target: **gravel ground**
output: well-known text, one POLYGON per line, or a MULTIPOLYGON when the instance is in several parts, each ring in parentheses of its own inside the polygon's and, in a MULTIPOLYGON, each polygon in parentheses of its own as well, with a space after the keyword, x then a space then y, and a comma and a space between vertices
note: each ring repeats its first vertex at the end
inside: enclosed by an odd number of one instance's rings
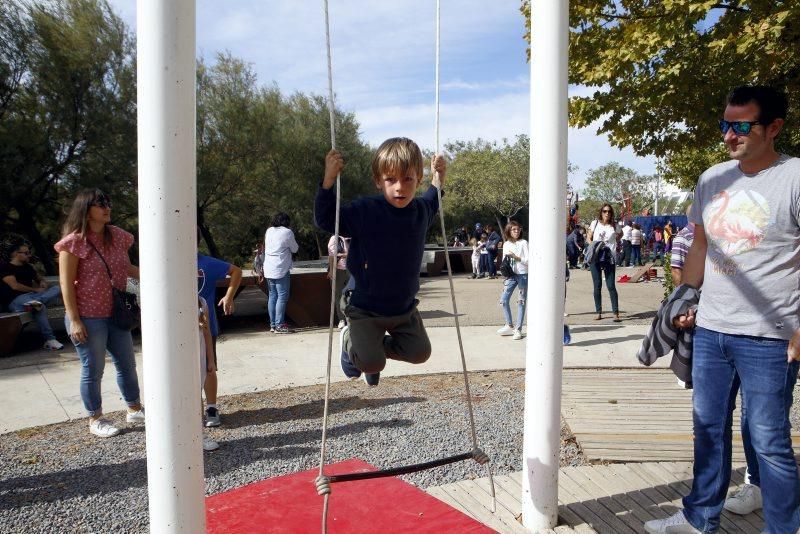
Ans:
MULTIPOLYGON (((0 522, 3 532, 146 532, 148 528, 144 427, 131 426, 117 438, 102 440, 87 433, 86 420, 29 429, 0 436, 0 522)), ((380 467, 410 464, 471 450, 461 374, 447 374, 383 379, 379 388, 367 389, 362 381, 333 384, 328 437, 329 463, 355 457, 380 467)), ((209 432, 222 445, 218 451, 204 454, 207 494, 213 494, 267 478, 318 467, 323 387, 316 386, 231 396, 222 399, 223 426, 209 432)), ((522 422, 524 377, 521 371, 471 373, 471 383, 479 443, 492 459, 494 472, 501 475, 521 470, 522 426, 508 422, 522 422)), ((403 477, 408 481, 424 488, 487 475, 483 468, 470 460, 403 477)), ((562 420, 561 465, 582 465, 583 457, 562 420)), ((118 411, 109 417, 123 427, 124 414, 118 411)))

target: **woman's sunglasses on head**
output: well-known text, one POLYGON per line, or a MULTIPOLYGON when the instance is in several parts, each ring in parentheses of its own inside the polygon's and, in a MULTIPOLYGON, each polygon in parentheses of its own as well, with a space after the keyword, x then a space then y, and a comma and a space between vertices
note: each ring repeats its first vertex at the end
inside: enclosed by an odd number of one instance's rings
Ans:
POLYGON ((90 206, 94 206, 102 208, 111 208, 112 204, 110 199, 106 197, 98 197, 90 203, 90 206))
POLYGON ((752 126, 762 124, 764 123, 757 121, 727 121, 723 119, 719 121, 719 126, 722 133, 725 134, 732 128, 736 135, 749 135, 752 129, 752 126))

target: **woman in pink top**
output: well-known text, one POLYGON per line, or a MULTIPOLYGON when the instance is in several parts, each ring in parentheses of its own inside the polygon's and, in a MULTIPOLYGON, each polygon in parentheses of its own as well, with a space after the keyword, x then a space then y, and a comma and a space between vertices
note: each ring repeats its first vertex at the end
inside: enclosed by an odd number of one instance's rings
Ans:
POLYGON ((100 189, 86 189, 77 195, 62 230, 63 238, 54 246, 59 255, 60 284, 66 309, 65 320, 66 329, 76 349, 82 365, 80 391, 84 405, 89 415, 89 428, 91 433, 100 437, 117 436, 121 431, 103 417, 101 387, 106 351, 110 354, 117 370, 117 383, 128 406, 126 420, 130 423, 144 422, 144 412, 141 402, 131 332, 112 324, 112 286, 125 291, 128 277, 139 278, 138 267, 131 265, 127 252, 134 240, 133 235, 110 224, 111 201, 100 189), (109 277, 106 264, 111 272, 109 277))

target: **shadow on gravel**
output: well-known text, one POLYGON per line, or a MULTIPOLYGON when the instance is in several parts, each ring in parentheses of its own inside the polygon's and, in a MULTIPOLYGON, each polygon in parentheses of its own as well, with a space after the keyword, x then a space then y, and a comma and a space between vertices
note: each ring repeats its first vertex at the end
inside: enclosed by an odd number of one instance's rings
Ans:
MULTIPOLYGON (((322 398, 308 402, 287 407, 276 407, 253 409, 244 409, 224 414, 224 427, 232 429, 267 423, 274 423, 307 419, 322 419, 324 402, 322 398)), ((426 402, 426 398, 415 396, 371 399, 354 396, 331 399, 329 405, 329 413, 333 414, 364 409, 376 409, 397 404, 426 402)))
MULTIPOLYGON (((140 458, 113 464, 98 464, 81 468, 25 477, 10 478, 2 482, 0 510, 11 510, 35 503, 50 503, 147 486, 146 459, 140 458)), ((219 475, 256 462, 300 457, 318 454, 322 428, 221 441, 218 451, 204 455, 205 475, 219 475)), ((328 434, 331 439, 338 437, 366 432, 376 428, 392 428, 413 426, 413 421, 406 419, 393 419, 384 421, 352 423, 328 428, 328 434)))
POLYGON ((644 337, 643 335, 627 335, 629 336, 620 337, 604 338, 588 340, 578 342, 574 342, 569 345, 573 346, 584 347, 591 346, 603 344, 611 344, 621 342, 638 340, 642 340, 644 337))

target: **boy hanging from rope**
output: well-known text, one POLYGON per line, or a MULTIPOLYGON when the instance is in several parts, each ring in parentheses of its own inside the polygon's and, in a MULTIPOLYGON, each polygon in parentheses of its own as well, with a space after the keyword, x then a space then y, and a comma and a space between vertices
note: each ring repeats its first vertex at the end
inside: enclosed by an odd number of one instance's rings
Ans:
MULTIPOLYGON (((355 379, 363 374, 368 385, 376 387, 387 358, 418 364, 426 362, 431 355, 431 345, 417 308, 416 295, 419 289, 419 274, 427 231, 438 210, 437 188, 443 188, 446 170, 446 160, 439 154, 432 159, 432 184, 422 196, 414 197, 423 177, 423 157, 416 143, 406 138, 391 138, 381 144, 372 159, 372 179, 380 195, 359 198, 341 208, 339 234, 351 237, 347 268, 351 275, 350 290, 345 290, 342 299, 342 307, 348 323, 340 334, 342 368, 346 376, 355 379)), ((320 229, 334 233, 336 200, 333 186, 345 163, 339 152, 332 150, 326 155, 324 178, 315 198, 315 222, 320 229)))

